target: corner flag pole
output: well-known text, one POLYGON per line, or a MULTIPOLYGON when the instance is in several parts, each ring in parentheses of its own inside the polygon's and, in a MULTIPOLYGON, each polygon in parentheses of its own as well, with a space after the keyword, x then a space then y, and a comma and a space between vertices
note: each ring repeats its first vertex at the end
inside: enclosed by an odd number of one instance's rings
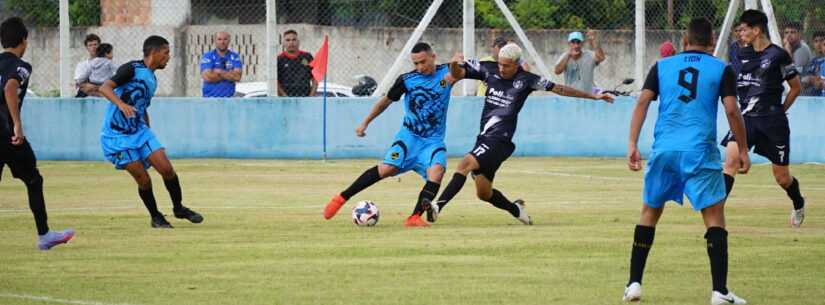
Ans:
POLYGON ((325 72, 324 77, 324 86, 323 93, 324 91, 323 102, 323 160, 326 161, 327 159, 327 76, 325 72))

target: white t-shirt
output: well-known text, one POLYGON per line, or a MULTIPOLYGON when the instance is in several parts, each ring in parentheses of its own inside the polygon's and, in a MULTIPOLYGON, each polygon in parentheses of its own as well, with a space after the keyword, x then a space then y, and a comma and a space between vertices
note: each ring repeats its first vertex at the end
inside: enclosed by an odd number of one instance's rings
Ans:
POLYGON ((82 61, 77 64, 74 75, 74 79, 76 84, 78 85, 84 82, 88 82, 88 77, 91 73, 91 69, 90 60, 87 59, 82 61))
MULTIPOLYGON (((565 85, 572 87, 585 92, 592 92, 594 85, 594 70, 597 65, 594 52, 590 50, 582 50, 582 54, 578 59, 570 58, 567 62, 564 73, 565 85)), ((565 51, 557 60, 556 64, 560 63, 567 54, 565 51)))

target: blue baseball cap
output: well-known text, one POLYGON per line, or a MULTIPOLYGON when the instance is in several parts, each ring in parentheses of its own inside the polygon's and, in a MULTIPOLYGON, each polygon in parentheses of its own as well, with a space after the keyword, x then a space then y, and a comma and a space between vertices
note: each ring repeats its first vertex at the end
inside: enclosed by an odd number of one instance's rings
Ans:
POLYGON ((582 33, 580 32, 573 32, 569 34, 568 38, 568 42, 572 42, 574 40, 578 40, 581 42, 585 41, 584 40, 584 37, 582 33))

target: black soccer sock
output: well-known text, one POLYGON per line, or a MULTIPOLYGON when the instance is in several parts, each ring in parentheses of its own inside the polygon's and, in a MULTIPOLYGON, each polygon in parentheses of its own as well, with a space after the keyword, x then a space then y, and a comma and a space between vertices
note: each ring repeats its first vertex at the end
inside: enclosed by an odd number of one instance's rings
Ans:
POLYGON ((459 173, 455 173, 447 186, 438 199, 439 208, 440 211, 444 209, 448 202, 452 200, 455 196, 461 190, 465 183, 467 178, 465 175, 459 173))
POLYGON ((158 210, 156 201, 153 192, 152 188, 144 189, 139 188, 139 195, 147 209, 151 217, 163 216, 158 210))
POLYGON ((344 199, 349 200, 353 196, 377 182, 381 180, 381 178, 378 170, 378 166, 375 166, 369 169, 368 169, 360 176, 345 190, 340 193, 340 194, 344 199))
POLYGON ((182 209, 182 192, 178 176, 176 174, 173 179, 165 180, 164 181, 165 186, 168 191, 173 204, 173 209, 178 210, 182 209))
POLYGON ((726 196, 729 196, 733 187, 735 180, 736 179, 732 176, 727 174, 724 174, 724 178, 726 190, 726 196))
POLYGON ((707 252, 710 260, 712 280, 713 290, 726 295, 728 292, 726 285, 728 268, 728 257, 727 232, 724 228, 718 227, 709 227, 705 236, 706 241, 707 239, 707 252))
POLYGON ((513 203, 508 200, 499 190, 493 189, 491 197, 486 201, 490 203, 497 208, 502 209, 507 211, 514 217, 520 217, 520 211, 518 207, 513 203))
POLYGON ((636 225, 634 232, 634 239, 631 253, 630 272, 629 280, 627 286, 634 282, 642 283, 643 274, 647 258, 650 250, 653 244, 655 233, 655 227, 636 225))
POLYGON ((43 192, 43 178, 36 170, 32 178, 24 180, 27 190, 30 208, 33 214, 39 236, 48 233, 49 229, 47 221, 47 214, 45 206, 45 202, 43 192))
POLYGON ((418 200, 413 212, 413 215, 421 215, 425 211, 424 202, 430 202, 430 204, 434 204, 432 202, 438 192, 440 185, 439 183, 433 182, 428 180, 425 184, 419 195, 418 200))
POLYGON ((805 204, 805 201, 800 192, 798 180, 793 176, 793 181, 785 190, 789 198, 792 200, 795 211, 796 210, 803 208, 805 204))

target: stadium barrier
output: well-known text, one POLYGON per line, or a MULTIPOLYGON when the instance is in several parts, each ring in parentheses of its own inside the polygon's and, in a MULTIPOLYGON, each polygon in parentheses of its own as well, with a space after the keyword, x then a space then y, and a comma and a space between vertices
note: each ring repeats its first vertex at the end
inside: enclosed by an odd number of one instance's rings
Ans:
MULTIPOLYGON (((153 130, 172 158, 264 158, 319 159, 324 157, 323 103, 321 98, 273 98, 249 99, 155 98, 149 110, 153 130)), ((517 146, 514 156, 623 157, 626 153, 629 122, 635 102, 632 98, 619 98, 613 106, 602 102, 585 101, 553 96, 537 96, 529 98, 521 112, 514 142, 517 146)), ((41 160, 103 160, 99 142, 100 129, 108 102, 102 99, 26 98, 23 116, 26 134, 41 160)), ((333 98, 328 100, 326 155, 330 158, 381 158, 402 124, 403 107, 400 103, 392 105, 370 125, 364 138, 355 137, 354 130, 376 101, 371 98, 333 98)), ((825 114, 825 98, 799 98, 789 114, 792 132, 792 162, 825 162, 825 136, 820 118, 825 114)), ((449 156, 459 156, 471 149, 479 129, 479 122, 483 101, 482 97, 453 97, 449 106, 446 142, 449 156)), ((642 152, 647 153, 652 143, 652 132, 658 103, 653 103, 640 142, 642 152)), ((720 106, 718 129, 720 138, 728 131, 728 125, 720 106)), ((755 157, 755 161, 766 161, 755 157)))

